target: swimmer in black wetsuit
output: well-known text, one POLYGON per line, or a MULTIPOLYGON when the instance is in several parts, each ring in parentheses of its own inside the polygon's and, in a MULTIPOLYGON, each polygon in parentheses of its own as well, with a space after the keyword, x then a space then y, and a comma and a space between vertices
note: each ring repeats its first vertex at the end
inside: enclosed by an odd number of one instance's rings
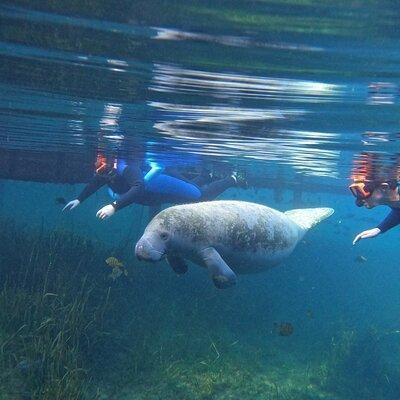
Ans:
POLYGON ((96 162, 96 174, 76 199, 69 202, 63 210, 72 210, 103 186, 107 185, 111 190, 116 200, 100 209, 95 215, 102 220, 110 217, 117 211, 133 203, 151 206, 159 206, 164 203, 172 203, 177 204, 181 203, 212 200, 230 187, 238 186, 245 187, 245 179, 235 173, 230 176, 214 182, 206 181, 203 175, 189 182, 179 177, 162 173, 161 169, 150 170, 147 174, 143 173, 140 163, 131 163, 119 168, 116 161, 109 163, 104 156, 99 156, 96 162))
POLYGON ((381 205, 389 206, 392 210, 388 215, 377 227, 363 231, 356 236, 353 241, 353 245, 362 239, 372 238, 377 236, 400 224, 400 200, 399 185, 396 180, 389 180, 381 182, 383 181, 358 182, 354 183, 349 187, 351 191, 356 198, 356 205, 360 207, 365 207, 369 209, 381 205))

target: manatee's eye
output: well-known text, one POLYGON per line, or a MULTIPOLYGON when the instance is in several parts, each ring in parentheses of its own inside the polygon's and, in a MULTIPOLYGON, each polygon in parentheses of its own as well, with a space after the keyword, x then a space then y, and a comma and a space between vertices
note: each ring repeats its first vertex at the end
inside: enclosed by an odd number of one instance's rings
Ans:
POLYGON ((169 237, 168 233, 166 232, 162 232, 160 235, 160 236, 163 241, 167 241, 169 237))

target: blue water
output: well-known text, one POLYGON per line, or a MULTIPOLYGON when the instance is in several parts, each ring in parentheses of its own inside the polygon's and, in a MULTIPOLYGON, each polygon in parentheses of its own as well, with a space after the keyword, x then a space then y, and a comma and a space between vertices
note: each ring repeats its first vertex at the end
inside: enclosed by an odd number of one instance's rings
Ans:
POLYGON ((0 399, 164 399, 213 399, 398 400, 400 396, 399 352, 400 348, 399 294, 396 229, 376 238, 351 246, 355 234, 378 225, 388 212, 388 208, 358 209, 347 187, 352 179, 399 179, 398 111, 400 90, 398 4, 388 0, 319 2, 312 0, 196 1, 22 1, 0 3, 0 217, 2 226, 0 256, 0 399), (96 218, 96 212, 111 201, 104 187, 72 212, 63 214, 60 198, 73 200, 92 176, 97 153, 178 168, 183 173, 202 167, 222 177, 236 170, 246 173, 249 189, 232 187, 217 198, 250 201, 284 211, 295 208, 332 207, 336 213, 309 232, 283 264, 262 274, 239 276, 235 288, 216 290, 206 272, 192 264, 186 275, 177 277, 164 261, 153 266, 135 260, 134 247, 147 225, 152 209, 135 203, 103 222, 96 218), (111 256, 121 261, 128 272, 114 279, 105 260, 111 256), (286 336, 279 333, 280 324, 290 324, 294 331, 286 336))

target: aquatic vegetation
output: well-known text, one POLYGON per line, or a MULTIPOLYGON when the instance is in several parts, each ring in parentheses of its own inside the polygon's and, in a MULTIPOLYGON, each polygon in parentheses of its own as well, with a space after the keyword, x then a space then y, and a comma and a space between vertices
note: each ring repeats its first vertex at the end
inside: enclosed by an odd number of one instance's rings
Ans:
POLYGON ((89 386, 90 380, 91 355, 97 348, 107 334, 103 329, 104 315, 109 305, 110 291, 95 274, 93 267, 96 263, 97 256, 91 243, 71 234, 59 232, 49 234, 41 233, 34 235, 18 230, 11 222, 2 225, 3 229, 0 235, 0 280, 1 284, 0 297, 0 379, 2 392, 13 394, 17 393, 24 398, 37 399, 81 399, 90 394, 90 398, 97 398, 96 389, 89 386))
MULTIPOLYGON (((140 392, 136 398, 141 399, 149 398, 154 399, 158 398, 180 400, 188 399, 199 400, 224 400, 240 398, 245 399, 288 400, 313 400, 332 399, 332 395, 316 385, 312 385, 304 375, 303 367, 299 365, 295 371, 285 366, 264 368, 243 354, 240 358, 227 357, 214 362, 210 360, 201 363, 197 362, 189 363, 182 361, 176 361, 166 368, 154 370, 150 379, 146 381, 147 393, 141 397, 140 392)), ((133 398, 127 392, 125 399, 133 398)))
POLYGON ((332 347, 329 356, 326 358, 327 362, 323 371, 321 371, 324 376, 323 382, 325 386, 346 397, 355 397, 369 399, 397 399, 400 388, 400 369, 395 369, 389 363, 389 356, 384 354, 384 349, 383 340, 386 335, 375 329, 369 329, 362 332, 351 330, 342 331, 337 337, 332 338, 332 347))
MULTIPOLYGON (((110 280, 107 259, 118 252, 66 232, 25 232, 9 222, 4 222, 0 238, 0 400, 23 399, 98 399, 117 394, 119 400, 186 400, 262 399, 271 400, 343 400, 356 397, 392 400, 399 391, 400 371, 388 365, 387 357, 383 352, 383 344, 390 349, 397 336, 372 330, 360 334, 352 330, 338 330, 328 351, 307 364, 283 351, 290 341, 301 339, 301 326, 296 325, 296 334, 283 337, 273 332, 264 335, 265 344, 258 340, 246 343, 246 336, 231 330, 229 316, 218 311, 232 309, 237 316, 248 312, 244 302, 236 296, 216 296, 212 289, 205 292, 194 287, 177 297, 172 287, 181 285, 166 267, 156 270, 144 268, 146 275, 134 270, 132 279, 110 280), (204 298, 205 293, 213 297, 204 298)), ((108 262, 118 267, 119 259, 115 257, 108 262)), ((260 329, 261 321, 257 320, 254 329, 260 329)), ((246 331, 253 328, 246 322, 246 331)), ((273 318, 268 323, 273 330, 273 318)))

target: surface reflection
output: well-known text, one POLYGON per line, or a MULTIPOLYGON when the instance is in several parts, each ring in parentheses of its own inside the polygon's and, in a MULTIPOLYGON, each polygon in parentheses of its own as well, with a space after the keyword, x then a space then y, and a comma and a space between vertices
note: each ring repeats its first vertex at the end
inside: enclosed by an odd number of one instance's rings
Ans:
POLYGON ((257 47, 264 48, 310 52, 317 52, 324 51, 323 47, 310 46, 303 44, 276 43, 263 41, 248 37, 243 36, 221 35, 215 35, 183 31, 178 29, 155 27, 156 33, 153 38, 157 40, 185 40, 198 41, 212 43, 217 43, 223 45, 237 47, 257 47))
POLYGON ((398 149, 397 121, 393 116, 399 93, 397 63, 397 32, 381 29, 395 24, 398 10, 389 7, 384 13, 373 1, 367 5, 351 4, 350 11, 337 6, 303 2, 295 5, 295 12, 288 13, 288 7, 269 1, 255 4, 251 12, 245 5, 219 4, 211 9, 203 5, 182 3, 179 14, 162 2, 155 2, 158 14, 148 4, 133 2, 122 11, 99 2, 95 11, 56 1, 26 6, 1 5, 0 88, 3 94, 0 100, 0 147, 7 149, 59 151, 92 155, 97 150, 124 152, 128 158, 149 153, 153 159, 166 158, 175 151, 183 159, 194 154, 204 162, 223 161, 246 164, 250 169, 254 160, 265 163, 265 171, 284 164, 283 174, 299 174, 347 179, 351 174, 352 161, 365 151, 396 153, 398 149), (349 24, 355 13, 362 12, 356 24, 349 24))
POLYGON ((210 96, 216 98, 247 98, 261 100, 277 100, 295 102, 315 103, 341 101, 343 95, 344 89, 343 85, 325 83, 323 82, 267 77, 261 77, 239 74, 195 70, 187 69, 169 65, 156 64, 154 74, 153 82, 150 86, 150 90, 160 92, 186 93, 210 96))

